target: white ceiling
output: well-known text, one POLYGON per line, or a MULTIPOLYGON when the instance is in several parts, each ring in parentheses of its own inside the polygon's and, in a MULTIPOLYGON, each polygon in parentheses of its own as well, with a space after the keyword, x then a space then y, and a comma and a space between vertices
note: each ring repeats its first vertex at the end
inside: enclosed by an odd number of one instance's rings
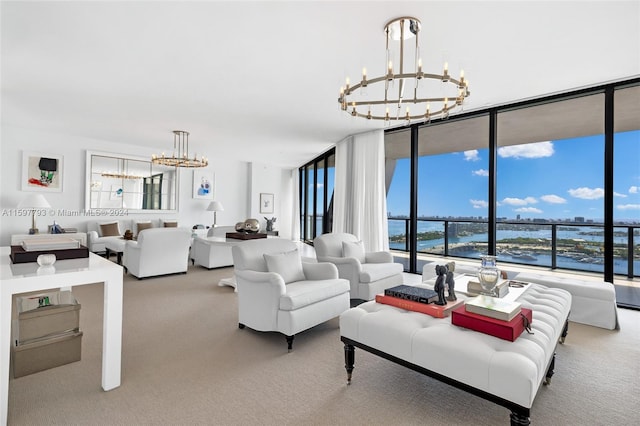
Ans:
POLYGON ((66 133, 81 137, 140 145, 158 151, 171 149, 174 129, 191 131, 191 150, 212 157, 252 161, 287 167, 299 166, 348 135, 382 127, 382 123, 352 118, 338 109, 337 96, 346 75, 357 81, 364 65, 370 77, 381 73, 384 62, 383 24, 399 16, 414 16, 422 21, 421 43, 425 72, 438 72, 445 60, 453 74, 463 67, 472 91, 465 111, 640 75, 640 1, 412 1, 309 1, 91 2, 1 2, 1 42, 2 124, 66 133))

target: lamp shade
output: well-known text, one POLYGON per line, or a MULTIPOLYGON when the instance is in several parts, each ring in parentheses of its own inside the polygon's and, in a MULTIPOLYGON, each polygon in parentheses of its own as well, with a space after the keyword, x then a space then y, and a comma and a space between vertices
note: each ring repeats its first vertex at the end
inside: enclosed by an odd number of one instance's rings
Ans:
POLYGON ((215 201, 211 201, 206 210, 209 211, 213 211, 215 212, 220 211, 224 211, 224 209, 222 203, 214 200, 215 201))
POLYGON ((41 194, 30 194, 18 204, 17 208, 25 208, 29 209, 42 208, 52 208, 48 202, 45 197, 41 194))

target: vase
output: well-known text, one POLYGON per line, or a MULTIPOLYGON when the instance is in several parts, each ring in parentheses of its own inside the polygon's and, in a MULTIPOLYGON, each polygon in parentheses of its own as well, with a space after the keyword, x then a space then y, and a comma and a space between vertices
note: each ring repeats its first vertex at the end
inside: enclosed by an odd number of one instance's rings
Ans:
POLYGON ((496 256, 486 255, 488 256, 481 256, 481 267, 478 272, 478 277, 481 286, 483 290, 483 294, 490 296, 495 296, 494 291, 496 285, 500 276, 500 273, 497 267, 496 262, 496 256))

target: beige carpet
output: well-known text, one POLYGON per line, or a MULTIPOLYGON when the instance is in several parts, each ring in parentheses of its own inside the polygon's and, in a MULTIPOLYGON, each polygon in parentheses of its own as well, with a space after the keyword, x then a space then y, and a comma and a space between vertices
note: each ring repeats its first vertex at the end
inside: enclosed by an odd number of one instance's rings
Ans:
MULTIPOLYGON (((102 284, 82 286, 73 290, 81 305, 81 328, 84 332, 82 361, 9 381, 9 425, 323 425, 485 425, 508 424, 508 410, 357 349, 353 383, 347 388, 342 344, 339 340, 339 322, 335 319, 296 336, 293 352, 287 354, 285 338, 278 333, 263 333, 237 327, 236 295, 231 288, 217 286, 218 279, 232 275, 232 268, 210 271, 192 266, 188 274, 139 281, 129 276, 125 277, 122 370, 122 386, 109 392, 101 391, 102 284)), ((532 423, 540 425, 609 425, 638 424, 640 403, 640 311, 620 310, 621 331, 612 331, 571 323, 566 343, 558 348, 556 371, 551 386, 540 389, 532 410, 532 423)))

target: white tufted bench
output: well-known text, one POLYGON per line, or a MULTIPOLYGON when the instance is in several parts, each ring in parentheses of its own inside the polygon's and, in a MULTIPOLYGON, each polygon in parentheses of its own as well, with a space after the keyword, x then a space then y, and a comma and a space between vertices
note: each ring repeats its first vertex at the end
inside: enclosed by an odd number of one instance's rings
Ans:
POLYGON ((354 347, 358 347, 501 405, 511 410, 511 425, 529 425, 530 410, 537 392, 546 377, 549 381, 553 372, 556 344, 566 334, 567 321, 571 305, 571 294, 564 290, 531 284, 529 289, 517 299, 522 305, 533 310, 532 334, 523 333, 516 341, 511 342, 488 335, 452 325, 450 317, 441 319, 370 301, 344 312, 340 317, 341 340, 345 343, 345 364, 350 384, 354 361, 354 347))
MULTIPOLYGON (((585 279, 581 279, 579 275, 571 275, 555 273, 545 274, 519 270, 507 267, 499 267, 508 273, 509 279, 539 284, 549 287, 563 289, 572 294, 572 303, 570 321, 612 330, 619 329, 615 288, 613 284, 608 282, 585 279)), ((478 266, 456 262, 455 274, 477 274, 478 266)), ((444 264, 448 262, 431 262, 423 266, 423 282, 435 276, 434 268, 435 264, 444 264)))

